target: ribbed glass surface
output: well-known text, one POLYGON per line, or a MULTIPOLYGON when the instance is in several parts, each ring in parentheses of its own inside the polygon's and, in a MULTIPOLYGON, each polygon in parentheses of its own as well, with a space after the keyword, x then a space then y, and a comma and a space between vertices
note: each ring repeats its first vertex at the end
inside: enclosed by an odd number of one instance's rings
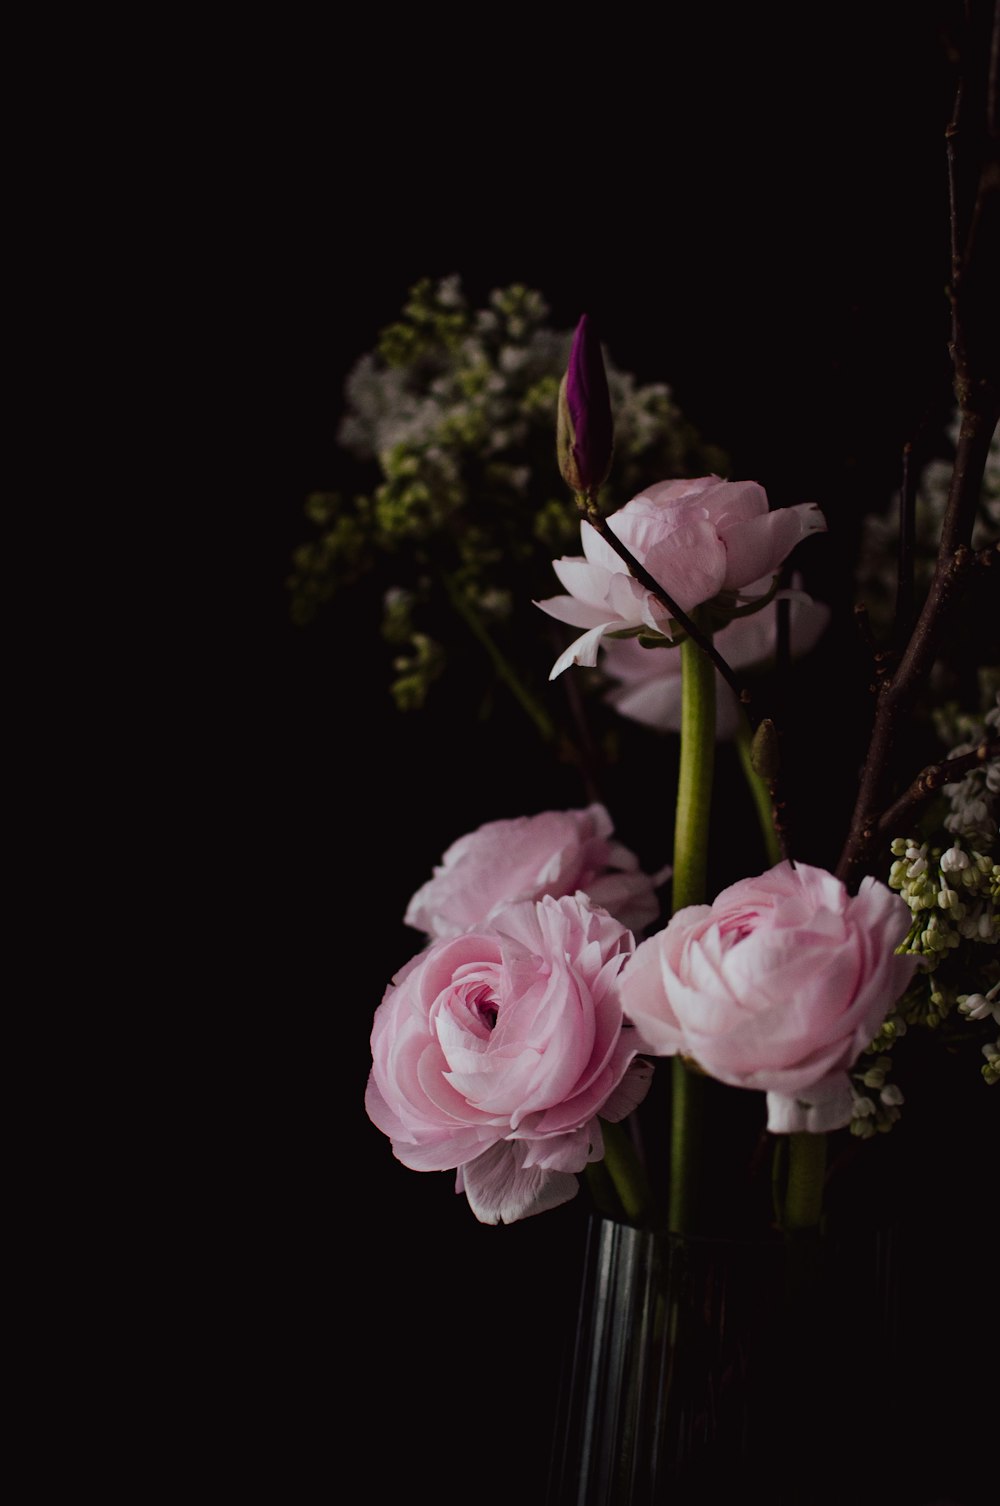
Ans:
POLYGON ((597 1219, 590 1228, 575 1341, 567 1367, 550 1480, 549 1506, 706 1506, 752 1499, 802 1506, 837 1499, 840 1458, 830 1455, 830 1442, 847 1419, 854 1434, 862 1421, 856 1409, 851 1378, 859 1334, 876 1339, 884 1362, 888 1357, 894 1318, 886 1236, 869 1237, 861 1250, 790 1248, 782 1241, 739 1242, 656 1234, 597 1219))

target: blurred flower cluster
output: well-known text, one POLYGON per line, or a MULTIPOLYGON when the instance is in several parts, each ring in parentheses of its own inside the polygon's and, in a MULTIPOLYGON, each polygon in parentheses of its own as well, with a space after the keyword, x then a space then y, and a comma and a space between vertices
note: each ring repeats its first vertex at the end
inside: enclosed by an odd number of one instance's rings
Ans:
MULTIPOLYGON (((306 622, 341 588, 371 573, 384 594, 383 634, 394 652, 392 691, 400 710, 418 709, 451 660, 461 661, 463 641, 484 640, 527 688, 544 685, 552 655, 537 629, 530 601, 551 589, 551 557, 568 551, 579 532, 578 514, 560 478, 553 446, 554 414, 573 332, 553 330, 542 295, 519 285, 494 291, 483 308, 471 307, 456 276, 437 281, 423 280, 414 287, 398 321, 383 331, 376 350, 362 357, 349 378, 340 443, 360 461, 376 464, 380 478, 372 491, 352 497, 317 491, 306 506, 317 536, 297 549, 290 583, 295 620, 306 622)), ((645 385, 607 361, 607 378, 615 415, 615 453, 607 488, 617 496, 633 494, 650 475, 691 476, 724 467, 723 452, 702 442, 661 383, 645 385)))

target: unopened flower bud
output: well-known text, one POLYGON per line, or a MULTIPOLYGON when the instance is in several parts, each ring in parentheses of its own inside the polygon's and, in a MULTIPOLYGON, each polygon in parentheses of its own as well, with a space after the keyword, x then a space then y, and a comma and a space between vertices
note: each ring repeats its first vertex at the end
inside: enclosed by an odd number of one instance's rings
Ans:
POLYGON ((751 746, 751 759, 752 765, 757 774, 769 784, 777 778, 779 768, 779 754, 777 733, 773 721, 769 718, 764 718, 756 729, 751 746))
POLYGON ((902 1091, 896 1084, 891 1083, 882 1088, 880 1095, 881 1102, 888 1107, 896 1107, 904 1102, 904 1097, 902 1091))
POLYGON ((573 341, 567 371, 560 386, 557 425, 557 451, 560 470, 565 481, 577 493, 591 495, 596 493, 609 473, 613 449, 613 425, 609 392, 600 344, 585 314, 579 322, 573 341))

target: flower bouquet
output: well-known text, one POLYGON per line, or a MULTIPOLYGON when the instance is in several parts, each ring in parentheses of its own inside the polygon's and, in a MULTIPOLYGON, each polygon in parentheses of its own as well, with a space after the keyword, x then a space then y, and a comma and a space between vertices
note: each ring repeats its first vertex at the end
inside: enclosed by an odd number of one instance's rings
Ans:
POLYGON ((586 1198, 593 1216, 548 1485, 551 1502, 727 1500, 742 1480, 795 1504, 837 1499, 844 1483, 825 1447, 850 1418, 852 1367, 865 1344, 900 1359, 899 1304, 915 1283, 898 1275, 899 1210, 885 1206, 883 1145, 903 1137, 912 1102, 961 1072, 960 1096, 987 1095, 999 1075, 1000 691, 990 630, 997 565, 997 351, 983 338, 987 207, 997 208, 986 121, 964 117, 953 138, 951 299, 955 429, 934 464, 909 452, 893 515, 870 519, 858 576, 871 604, 857 626, 868 747, 809 748, 810 658, 831 626, 835 607, 812 596, 809 574, 837 523, 807 498, 774 508, 760 482, 730 475, 725 453, 694 432, 663 387, 645 388, 610 363, 586 314, 572 334, 550 330, 541 298, 516 286, 471 309, 456 278, 423 285, 352 379, 342 440, 382 468, 372 495, 310 499, 319 536, 297 553, 292 587, 302 620, 369 571, 384 572, 383 630, 394 651, 392 690, 402 715, 418 713, 443 691, 470 705, 457 750, 466 772, 491 723, 517 717, 539 758, 537 787, 573 793, 442 836, 406 908, 412 954, 386 959, 386 992, 373 1011, 366 1113, 406 1169, 445 1175, 480 1225, 515 1225, 586 1198), (854 805, 834 847, 820 808, 830 787, 835 808, 854 805), (489 667, 492 688, 472 713, 468 665, 489 667))

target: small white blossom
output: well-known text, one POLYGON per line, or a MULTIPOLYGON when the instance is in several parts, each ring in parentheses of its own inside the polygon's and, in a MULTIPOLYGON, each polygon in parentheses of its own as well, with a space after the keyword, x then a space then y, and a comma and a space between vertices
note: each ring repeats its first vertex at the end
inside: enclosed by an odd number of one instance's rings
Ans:
POLYGON ((958 1001, 960 1012, 968 1018, 974 1020, 981 1020, 986 1018, 993 1012, 985 996, 980 993, 974 993, 958 1001))

